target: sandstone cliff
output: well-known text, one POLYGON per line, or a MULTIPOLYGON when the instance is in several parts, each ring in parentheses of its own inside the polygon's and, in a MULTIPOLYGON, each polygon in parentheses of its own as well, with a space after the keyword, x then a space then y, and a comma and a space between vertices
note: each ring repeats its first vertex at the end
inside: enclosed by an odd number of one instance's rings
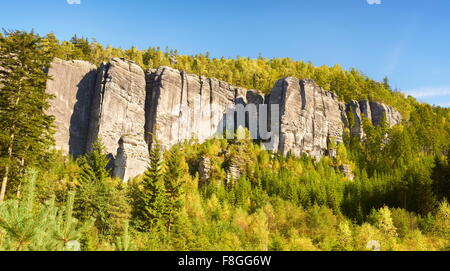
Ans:
POLYGON ((97 66, 84 61, 65 61, 55 58, 48 73, 54 79, 47 82, 47 92, 56 96, 51 102, 51 107, 47 113, 55 116, 55 124, 57 128, 55 138, 57 147, 65 152, 77 157, 85 153, 87 144, 87 138, 89 127, 89 123, 91 112, 91 104, 96 84, 97 72, 97 66))
POLYGON ((342 141, 343 132, 346 121, 346 116, 344 112, 345 105, 337 100, 337 96, 333 93, 322 90, 313 80, 298 80, 297 78, 289 77, 278 81, 272 91, 268 100, 269 104, 280 104, 281 122, 279 142, 274 146, 281 153, 286 154, 290 153, 297 156, 306 153, 313 157, 319 158, 327 154, 328 149, 328 145, 333 139, 337 143, 342 141))
MULTIPOLYGON (((149 133, 157 138, 163 146, 169 147, 181 141, 194 138, 201 142, 216 135, 220 136, 226 121, 224 115, 229 107, 237 104, 258 103, 263 103, 263 96, 255 94, 255 92, 236 87, 220 80, 185 73, 168 67, 160 67, 159 69, 150 71, 147 75, 147 121, 146 128, 149 133)), ((151 142, 150 137, 148 142, 151 142)))
POLYGON ((391 127, 398 124, 402 121, 402 117, 400 113, 391 107, 381 103, 374 102, 370 102, 366 100, 361 101, 351 101, 346 107, 346 112, 349 116, 351 113, 353 120, 353 124, 349 126, 352 136, 364 138, 363 123, 363 118, 367 118, 371 121, 373 125, 381 125, 384 117, 386 117, 386 121, 391 127))
POLYGON ((97 82, 91 112, 91 121, 89 126, 87 148, 90 149, 95 140, 100 138, 104 144, 114 163, 113 175, 125 179, 141 174, 145 169, 148 163, 148 148, 145 138, 145 111, 146 88, 145 75, 142 69, 136 64, 118 59, 113 59, 110 63, 104 64, 98 69, 97 82))
POLYGON ((49 72, 54 79, 48 82, 48 92, 55 95, 50 113, 56 116, 57 134, 57 147, 74 156, 85 153, 97 138, 101 138, 110 156, 114 175, 126 180, 145 171, 148 161, 148 153, 152 140, 156 138, 166 148, 184 140, 194 138, 201 142, 216 135, 222 136, 225 129, 235 130, 240 126, 248 127, 253 136, 264 139, 267 148, 279 153, 299 155, 305 153, 317 159, 328 154, 329 145, 332 141, 341 142, 345 128, 351 128, 352 135, 363 137, 362 124, 362 116, 366 116, 376 125, 380 124, 384 116, 390 125, 395 125, 401 122, 401 115, 394 109, 381 103, 362 101, 354 101, 346 105, 339 101, 334 93, 323 90, 313 80, 301 80, 292 77, 281 79, 277 82, 269 95, 263 96, 256 90, 248 90, 234 86, 219 80, 190 74, 168 67, 163 67, 145 72, 137 65, 129 61, 116 58, 98 68, 86 62, 55 60, 49 72), (348 116, 352 111, 355 126, 349 127, 348 116), (239 116, 237 108, 245 110, 245 114, 239 116), (279 122, 278 128, 267 129, 279 122))

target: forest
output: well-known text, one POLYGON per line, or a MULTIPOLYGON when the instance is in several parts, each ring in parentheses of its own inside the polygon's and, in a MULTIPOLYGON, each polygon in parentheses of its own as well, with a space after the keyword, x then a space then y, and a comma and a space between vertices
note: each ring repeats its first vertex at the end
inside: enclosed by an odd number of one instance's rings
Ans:
POLYGON ((422 103, 390 87, 387 77, 381 83, 371 79, 355 69, 345 70, 338 65, 317 67, 310 63, 288 59, 244 58, 211 58, 208 53, 191 56, 179 54, 176 50, 152 48, 145 50, 104 47, 95 41, 75 36, 69 41, 59 41, 52 33, 42 37, 32 32, 6 31, 0 35, 0 174, 2 178, 0 198, 0 251, 57 251, 72 250, 95 251, 324 251, 351 251, 370 250, 370 241, 379 242, 382 251, 450 251, 450 109, 422 103), (145 69, 167 66, 226 81, 237 86, 269 92, 276 80, 288 76, 314 79, 322 88, 336 92, 342 101, 361 100, 380 101, 392 106, 403 114, 403 123, 392 128, 386 123, 375 128, 368 120, 364 120, 365 139, 355 138, 346 129, 343 144, 335 144, 336 156, 315 160, 309 157, 282 156, 262 149, 258 143, 248 139, 212 139, 201 144, 194 140, 183 142, 165 151, 154 141, 147 171, 141 176, 127 182, 112 178, 102 141, 98 141, 91 152, 76 159, 66 156, 52 148, 54 130, 53 117, 45 114, 52 96, 45 93, 47 79, 51 80, 45 71, 55 57, 67 60, 78 59, 98 64, 113 57, 129 58, 145 69), (344 165, 351 168, 355 178, 349 179, 339 168, 344 165), (197 170, 206 163, 209 169, 207 178, 197 170), (238 177, 230 176, 231 167, 240 173, 238 177))

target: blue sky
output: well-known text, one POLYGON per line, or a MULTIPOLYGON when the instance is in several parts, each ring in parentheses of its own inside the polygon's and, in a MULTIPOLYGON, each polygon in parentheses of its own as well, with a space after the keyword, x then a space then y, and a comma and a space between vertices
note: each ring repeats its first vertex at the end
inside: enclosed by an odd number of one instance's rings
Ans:
POLYGON ((431 104, 450 106, 450 15, 450 1, 444 0, 212 0, 81 0, 81 4, 68 5, 68 0, 3 0, 0 5, 0 28, 29 30, 33 29, 40 34, 55 33, 59 39, 68 39, 74 34, 93 38, 105 45, 127 48, 133 45, 143 49, 149 46, 171 47, 185 54, 193 54, 209 51, 213 57, 227 57, 244 56, 257 57, 260 53, 265 57, 288 57, 312 62, 316 65, 328 65, 341 64, 344 68, 354 67, 378 81, 385 76, 389 77, 393 86, 431 104), (382 3, 369 5, 368 1, 382 3))

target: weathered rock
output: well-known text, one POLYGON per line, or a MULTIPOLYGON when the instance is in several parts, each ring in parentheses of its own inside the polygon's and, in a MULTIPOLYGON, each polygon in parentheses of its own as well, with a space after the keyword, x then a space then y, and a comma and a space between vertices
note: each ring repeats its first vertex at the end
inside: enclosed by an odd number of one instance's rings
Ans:
POLYGON ((198 171, 199 175, 199 180, 204 183, 208 182, 211 176, 211 159, 207 157, 202 157, 199 163, 198 171))
POLYGON ((345 177, 351 181, 353 181, 355 177, 351 167, 350 165, 345 164, 340 166, 339 165, 339 170, 343 173, 345 177))
MULTIPOLYGON (((360 105, 358 101, 351 101, 346 107, 346 112, 349 117, 349 121, 345 127, 349 127, 352 136, 354 137, 358 137, 363 138, 364 136, 363 125, 363 121, 361 109, 360 105)), ((370 114, 367 116, 371 116, 370 114)))
POLYGON ((234 164, 231 164, 228 169, 227 172, 227 184, 232 185, 238 180, 241 178, 241 171, 240 167, 234 164))
POLYGON ((402 117, 400 113, 391 107, 379 102, 370 102, 371 114, 372 123, 375 125, 381 125, 384 117, 385 115, 387 123, 392 127, 402 122, 402 117))
POLYGON ((366 100, 361 101, 352 101, 347 105, 346 110, 347 114, 353 113, 353 117, 354 123, 348 125, 350 129, 352 136, 362 138, 366 137, 363 128, 363 118, 369 119, 371 123, 375 126, 381 125, 384 117, 386 117, 387 124, 391 127, 401 123, 402 117, 400 113, 391 107, 379 102, 370 102, 366 100))
POLYGON ((112 157, 119 160, 115 164, 121 169, 114 170, 116 176, 127 180, 144 172, 148 164, 148 146, 145 140, 145 109, 146 87, 145 76, 143 70, 137 65, 132 62, 114 58, 110 63, 104 64, 99 68, 96 88, 92 108, 91 120, 88 139, 88 150, 97 139, 101 139, 107 152, 112 157))
POLYGON ((75 157, 84 154, 86 150, 87 139, 91 110, 91 103, 96 83, 96 78, 97 70, 96 66, 84 61, 64 61, 56 58, 52 63, 48 73, 53 79, 47 82, 47 93, 55 95, 55 98, 50 101, 51 106, 47 113, 51 115, 55 116, 55 124, 57 128, 55 135, 56 144, 56 148, 70 154, 75 157))
MULTIPOLYGON (((257 101, 262 103, 263 99, 261 95, 233 86, 225 82, 210 78, 185 73, 175 69, 167 67, 160 67, 159 69, 149 71, 147 78, 147 102, 146 129, 149 134, 155 135, 162 144, 166 148, 184 140, 195 138, 202 142, 214 136, 221 136, 226 125, 225 115, 228 108, 238 104, 245 104, 249 101, 257 101)), ((152 140, 148 138, 149 143, 152 140)))
MULTIPOLYGON (((363 116, 369 118, 374 125, 380 125, 384 116, 391 126, 398 124, 403 119, 395 109, 380 103, 364 101, 353 101, 346 106, 340 102, 334 93, 323 90, 311 80, 300 80, 292 77, 281 79, 276 83, 271 93, 264 97, 256 90, 247 90, 219 80, 190 74, 168 67, 162 67, 145 73, 139 66, 130 61, 116 58, 98 68, 86 62, 55 60, 49 72, 55 79, 48 82, 47 92, 56 95, 49 113, 55 115, 57 128, 57 147, 74 156, 84 154, 98 138, 102 140, 112 161, 114 175, 126 180, 144 172, 147 166, 149 145, 156 136, 165 149, 181 141, 196 138, 200 143, 214 136, 223 136, 225 129, 231 129, 234 133, 241 125, 249 128, 253 136, 268 141, 265 137, 273 133, 271 143, 266 145, 269 149, 282 154, 290 153, 298 156, 305 153, 315 158, 335 154, 329 147, 332 140, 336 143, 342 142, 344 129, 350 127, 347 115, 352 111, 354 122, 351 128, 352 135, 363 137, 362 120, 363 116), (272 105, 279 105, 279 130, 265 131, 278 119, 272 105), (236 114, 237 109, 245 107, 244 114, 236 114), (263 111, 267 109, 272 110, 267 114, 263 111)), ((200 178, 204 181, 210 178, 211 162, 204 158, 199 165, 200 178)), ((240 166, 231 165, 228 171, 229 179, 238 179, 240 166)))
POLYGON ((315 158, 319 158, 326 154, 328 150, 328 144, 333 140, 337 143, 342 141, 345 115, 344 112, 344 104, 339 102, 335 94, 323 90, 311 80, 298 80, 297 78, 289 77, 278 81, 269 97, 268 104, 280 104, 280 130, 279 141, 274 144, 279 153, 286 154, 290 153, 297 156, 306 153, 315 158))

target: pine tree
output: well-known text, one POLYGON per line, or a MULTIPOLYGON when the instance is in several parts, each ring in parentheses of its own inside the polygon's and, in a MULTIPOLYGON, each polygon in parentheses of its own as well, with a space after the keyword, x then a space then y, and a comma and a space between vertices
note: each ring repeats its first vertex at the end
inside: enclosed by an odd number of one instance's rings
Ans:
POLYGON ((36 202, 35 190, 38 172, 34 169, 29 169, 24 176, 24 190, 22 196, 19 200, 9 200, 0 204, 0 227, 6 231, 6 238, 9 242, 8 247, 9 250, 32 250, 36 251, 45 250, 64 250, 69 241, 75 241, 79 239, 84 228, 78 222, 72 215, 73 211, 74 192, 69 192, 65 208, 57 208, 54 196, 44 204, 36 202))
POLYGON ((4 200, 9 179, 21 174, 28 165, 41 164, 46 157, 48 148, 53 144, 52 130, 53 117, 44 114, 49 107, 49 100, 52 96, 45 93, 46 83, 50 78, 44 71, 49 68, 52 58, 50 54, 41 49, 41 38, 33 33, 16 31, 14 32, 5 32, 5 36, 0 38, 0 144, 0 164, 3 169, 3 177, 0 194, 0 202, 4 200))
POLYGON ((163 218, 166 211, 166 203, 167 205, 166 193, 162 177, 163 177, 163 164, 161 154, 161 145, 156 141, 152 146, 150 153, 150 160, 148 168, 145 173, 144 178, 142 182, 142 186, 135 204, 133 213, 135 225, 138 229, 145 232, 154 229, 156 229, 162 226, 163 218))
MULTIPOLYGON (((68 195, 65 207, 65 209, 59 211, 55 218, 55 229, 53 235, 56 240, 65 248, 70 241, 75 241, 80 239, 82 230, 79 226, 78 220, 73 217, 73 212, 75 197, 75 192, 71 191, 68 195)), ((84 225, 86 226, 89 224, 87 223, 84 225)))

